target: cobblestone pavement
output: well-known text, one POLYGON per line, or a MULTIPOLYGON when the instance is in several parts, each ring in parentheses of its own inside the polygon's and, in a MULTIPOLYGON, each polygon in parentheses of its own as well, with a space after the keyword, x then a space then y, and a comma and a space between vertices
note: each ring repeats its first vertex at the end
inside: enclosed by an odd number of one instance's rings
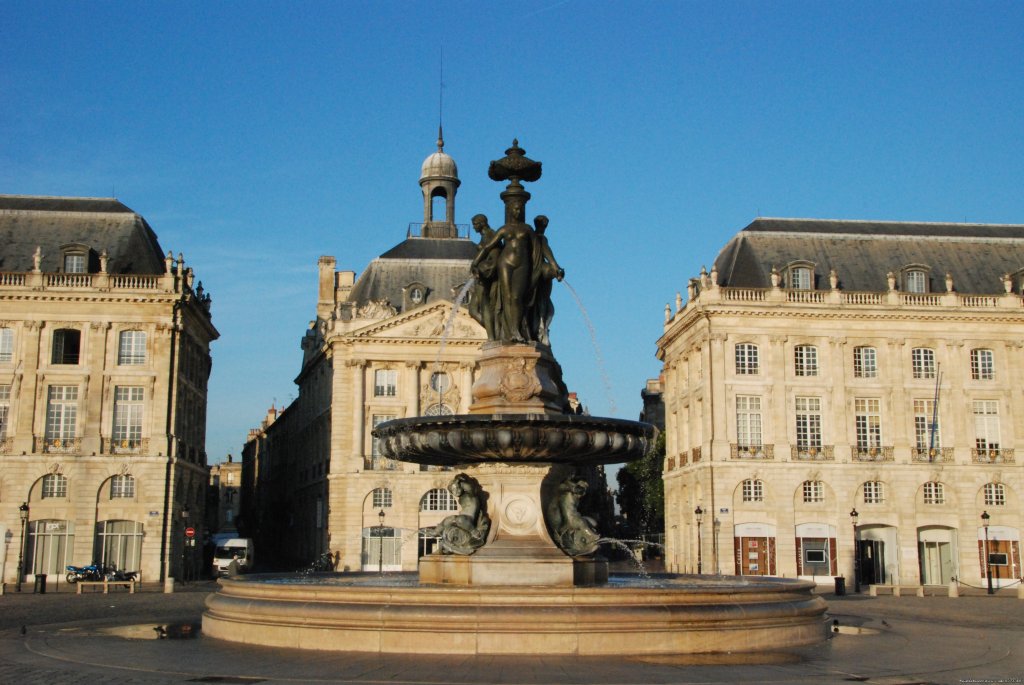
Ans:
POLYGON ((205 597, 216 586, 211 582, 178 587, 173 595, 150 590, 132 595, 123 592, 75 594, 64 592, 41 595, 9 593, 0 597, 0 683, 31 685, 210 683, 330 683, 440 685, 447 683, 538 685, 599 685, 713 683, 834 683, 865 682, 876 685, 988 683, 1024 683, 1024 602, 1012 595, 959 597, 880 597, 823 595, 830 605, 829 620, 839 620, 838 631, 826 644, 785 654, 742 656, 599 658, 412 656, 292 651, 239 645, 201 637, 198 630, 205 597), (157 628, 167 626, 174 635, 195 627, 186 639, 157 639, 157 628))

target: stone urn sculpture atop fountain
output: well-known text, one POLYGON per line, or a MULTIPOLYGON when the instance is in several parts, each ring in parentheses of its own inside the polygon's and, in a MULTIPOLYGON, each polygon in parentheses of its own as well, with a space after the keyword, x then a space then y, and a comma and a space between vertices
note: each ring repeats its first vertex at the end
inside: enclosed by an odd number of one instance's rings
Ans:
POLYGON ((504 204, 504 224, 492 231, 484 214, 473 218, 481 239, 478 253, 471 266, 475 300, 470 312, 489 334, 482 348, 468 415, 404 418, 380 424, 374 431, 384 455, 401 461, 458 467, 463 484, 471 481, 483 489, 489 526, 482 544, 479 536, 469 544, 470 521, 456 517, 428 532, 440 538, 440 553, 428 555, 420 561, 420 581, 472 585, 573 585, 603 582, 607 577, 607 563, 595 557, 598 538, 593 520, 577 509, 585 484, 574 471, 578 466, 626 462, 643 456, 653 435, 653 426, 639 422, 571 414, 562 371, 551 350, 549 332, 554 310, 551 301, 552 284, 565 278, 545 235, 548 219, 542 215, 527 224, 526 207, 531 196, 521 184, 541 178, 541 163, 528 158, 515 140, 503 158, 490 163, 489 177, 509 183, 500 196, 504 204), (459 538, 465 544, 450 544, 444 536, 459 538))

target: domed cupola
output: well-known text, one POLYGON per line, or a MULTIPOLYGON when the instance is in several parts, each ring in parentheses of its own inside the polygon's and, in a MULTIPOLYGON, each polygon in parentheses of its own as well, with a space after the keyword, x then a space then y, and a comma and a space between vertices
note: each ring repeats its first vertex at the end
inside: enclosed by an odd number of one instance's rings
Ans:
POLYGON ((423 162, 419 181, 424 197, 424 221, 422 237, 429 238, 457 238, 457 229, 455 225, 454 200, 460 182, 456 164, 452 157, 444 152, 443 133, 439 125, 439 134, 437 142, 437 151, 428 156, 423 162))

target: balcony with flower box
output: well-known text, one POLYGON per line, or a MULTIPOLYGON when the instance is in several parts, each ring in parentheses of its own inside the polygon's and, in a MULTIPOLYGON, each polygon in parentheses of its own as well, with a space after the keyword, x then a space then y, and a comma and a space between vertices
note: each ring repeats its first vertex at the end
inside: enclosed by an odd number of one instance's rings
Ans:
POLYGON ((854 461, 861 462, 894 462, 894 448, 891 446, 881 446, 879 447, 861 448, 853 447, 852 457, 854 461))
POLYGON ((103 454, 143 454, 148 452, 149 448, 149 438, 123 439, 102 438, 101 449, 103 454))
POLYGON ((950 447, 943 448, 913 448, 911 452, 911 461, 914 463, 953 463, 954 450, 950 447))
POLYGON ((734 460, 774 460, 774 445, 746 445, 730 444, 731 451, 730 458, 734 460))
POLYGON ((834 461, 834 445, 814 446, 803 446, 795 445, 791 447, 791 461, 834 461))
POLYGON ((33 444, 33 453, 47 453, 70 454, 80 452, 82 439, 78 437, 70 438, 53 438, 34 436, 33 444))

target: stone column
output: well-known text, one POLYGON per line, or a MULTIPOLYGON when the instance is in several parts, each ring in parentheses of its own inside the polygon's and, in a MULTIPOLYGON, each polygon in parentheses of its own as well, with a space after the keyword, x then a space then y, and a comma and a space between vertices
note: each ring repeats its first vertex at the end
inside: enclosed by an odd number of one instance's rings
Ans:
POLYGON ((405 417, 411 417, 423 414, 419 406, 419 395, 421 382, 420 377, 421 362, 417 361, 408 361, 404 363, 407 370, 405 376, 405 380, 407 384, 406 393, 406 408, 405 417))
MULTIPOLYGON (((353 411, 352 415, 353 427, 353 443, 352 448, 354 456, 362 460, 365 456, 365 398, 366 379, 365 374, 366 362, 362 360, 350 360, 346 364, 351 370, 353 377, 353 411)), ((363 461, 358 468, 363 469, 363 461)))
MULTIPOLYGON (((17 423, 14 433, 18 438, 18 442, 11 450, 16 454, 22 451, 31 453, 34 433, 35 416, 39 411, 38 400, 40 396, 36 386, 42 382, 39 377, 41 336, 42 324, 36 321, 26 321, 22 329, 24 338, 21 347, 21 355, 23 372, 20 390, 18 394, 17 423)), ((42 400, 45 405, 45 396, 42 400)))

